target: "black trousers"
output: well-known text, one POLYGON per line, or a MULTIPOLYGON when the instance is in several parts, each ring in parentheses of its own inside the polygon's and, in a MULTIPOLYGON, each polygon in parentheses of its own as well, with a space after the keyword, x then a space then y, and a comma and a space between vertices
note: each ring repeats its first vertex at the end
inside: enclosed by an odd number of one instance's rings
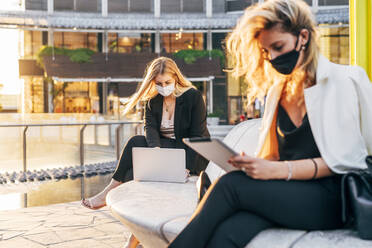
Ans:
MULTIPOLYGON (((129 181, 133 179, 132 149, 134 147, 148 147, 148 145, 145 136, 141 135, 137 135, 129 139, 127 143, 124 147, 122 151, 121 156, 115 171, 112 178, 116 180, 116 181, 125 182, 129 181)), ((167 138, 160 138, 161 148, 184 148, 186 151, 186 166, 190 171, 191 174, 198 174, 200 171, 205 169, 208 161, 204 160, 198 156, 192 150, 185 147, 185 145, 181 145, 177 144, 176 140, 167 138)))
POLYGON ((292 229, 311 230, 319 230, 340 228, 342 224, 341 218, 340 177, 336 176, 309 181, 261 180, 254 180, 241 171, 234 171, 223 176, 211 186, 195 211, 189 223, 168 247, 174 248, 189 247, 198 248, 211 247, 215 248, 244 247, 262 230, 272 227, 283 227, 292 229))

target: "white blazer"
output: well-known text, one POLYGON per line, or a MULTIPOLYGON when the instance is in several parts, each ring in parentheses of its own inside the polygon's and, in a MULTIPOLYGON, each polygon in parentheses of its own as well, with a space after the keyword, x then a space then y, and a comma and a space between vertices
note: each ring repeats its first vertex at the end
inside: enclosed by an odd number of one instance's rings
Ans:
MULTIPOLYGON (((353 66, 340 65, 332 63, 320 54, 316 75, 316 84, 312 87, 308 88, 304 90, 305 102, 309 121, 314 138, 322 157, 330 169, 336 173, 342 174, 354 169, 366 169, 367 167, 365 160, 366 156, 372 153, 372 85, 366 73, 361 67, 353 66)), ((269 137, 275 133, 277 106, 282 92, 283 84, 278 83, 273 85, 268 92, 257 148, 255 155, 262 158, 273 159, 272 154, 277 154, 277 145, 270 141, 269 137)))

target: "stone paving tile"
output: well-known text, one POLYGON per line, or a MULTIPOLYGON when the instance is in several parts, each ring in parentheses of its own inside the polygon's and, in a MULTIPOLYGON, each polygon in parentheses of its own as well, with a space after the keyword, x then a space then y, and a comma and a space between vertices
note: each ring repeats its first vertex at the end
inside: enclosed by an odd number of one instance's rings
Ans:
POLYGON ((23 236, 29 240, 33 241, 36 243, 38 243, 44 245, 44 246, 57 243, 60 243, 64 241, 60 236, 53 232, 46 232, 44 233, 28 235, 23 236))
POLYGON ((94 226, 94 228, 99 230, 105 233, 106 234, 110 235, 115 234, 121 234, 123 233, 122 229, 122 224, 118 223, 110 223, 106 224, 99 224, 94 226))
POLYGON ((40 222, 38 221, 33 221, 25 220, 24 221, 18 220, 13 221, 11 220, 7 220, 9 221, 4 221, 0 223, 0 230, 22 231, 25 231, 36 228, 36 227, 40 226, 40 222))
POLYGON ((105 233, 101 231, 100 231, 93 228, 88 227, 84 228, 74 229, 68 229, 64 231, 57 231, 56 234, 61 237, 64 241, 70 241, 80 239, 86 239, 92 237, 96 237, 105 235, 105 233))
POLYGON ((117 220, 111 215, 108 208, 104 208, 98 211, 94 211, 81 207, 79 202, 68 203, 14 210, 0 211, 0 248, 26 247, 29 248, 62 248, 66 247, 113 248, 122 248, 130 235, 129 231, 117 220))
POLYGON ((83 216, 73 215, 73 218, 66 218, 67 214, 64 216, 57 216, 51 215, 50 218, 44 225, 46 226, 53 227, 64 227, 69 226, 73 227, 86 226, 91 224, 93 219, 93 216, 83 216))
POLYGON ((114 248, 123 248, 124 244, 126 244, 122 241, 125 240, 125 241, 129 239, 130 233, 123 233, 125 234, 120 234, 107 236, 103 237, 99 237, 93 238, 96 240, 103 243, 108 245, 114 248))
MULTIPOLYGON (((68 242, 61 243, 48 246, 48 248, 90 248, 94 247, 107 248, 112 248, 112 246, 106 244, 93 239, 85 239, 83 240, 79 240, 68 242)), ((118 248, 120 247, 119 245, 118 248)))
POLYGON ((0 240, 8 240, 22 235, 26 232, 12 231, 0 231, 0 238, 1 236, 0 240))
POLYGON ((3 248, 46 248, 43 245, 33 242, 22 237, 16 237, 18 238, 10 239, 11 240, 0 241, 0 247, 3 248))

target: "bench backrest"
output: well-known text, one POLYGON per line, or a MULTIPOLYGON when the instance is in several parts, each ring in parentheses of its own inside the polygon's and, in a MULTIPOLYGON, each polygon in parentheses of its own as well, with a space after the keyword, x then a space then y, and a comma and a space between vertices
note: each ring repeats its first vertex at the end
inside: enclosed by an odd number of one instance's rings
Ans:
MULTIPOLYGON (((244 151, 248 155, 252 155, 253 157, 255 151, 258 140, 259 129, 261 125, 261 119, 251 119, 253 120, 248 120, 241 123, 235 126, 227 135, 223 140, 226 144, 238 152, 244 151)), ((227 173, 218 166, 212 162, 210 162, 207 167, 206 171, 212 183, 221 176, 227 173)))

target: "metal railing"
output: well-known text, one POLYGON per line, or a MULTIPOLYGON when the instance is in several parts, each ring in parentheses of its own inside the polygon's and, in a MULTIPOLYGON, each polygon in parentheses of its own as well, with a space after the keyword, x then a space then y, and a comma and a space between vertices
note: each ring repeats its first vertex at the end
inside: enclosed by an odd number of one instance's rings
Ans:
MULTIPOLYGON (((117 121, 113 122, 91 122, 69 123, 62 123, 40 124, 0 124, 0 128, 5 127, 23 127, 22 137, 23 147, 22 155, 23 165, 23 171, 27 173, 27 130, 31 127, 43 127, 62 126, 60 127, 67 126, 81 126, 79 133, 80 153, 80 166, 84 165, 84 131, 87 126, 98 126, 107 125, 109 126, 114 125, 118 125, 115 130, 115 141, 116 159, 119 160, 120 158, 120 147, 121 131, 124 125, 137 125, 135 128, 135 134, 139 133, 140 124, 144 123, 141 121, 117 121)), ((81 198, 84 198, 85 194, 85 185, 84 180, 81 180, 80 186, 81 194, 81 198)), ((27 193, 23 193, 23 207, 27 208, 27 193)), ((109 136, 111 136, 110 133, 109 131, 109 136)), ((111 137, 108 138, 111 140, 111 137)))
POLYGON ((118 161, 120 157, 120 147, 121 131, 124 125, 137 125, 135 128, 135 133, 138 134, 139 132, 139 125, 144 123, 141 121, 115 121, 113 122, 91 122, 69 123, 61 123, 39 124, 0 124, 0 128, 5 127, 23 127, 22 140, 23 146, 22 153, 23 167, 23 171, 26 172, 27 170, 27 130, 31 127, 45 127, 62 126, 60 127, 67 126, 81 126, 80 131, 79 139, 80 147, 79 145, 80 151, 80 165, 84 165, 84 131, 87 126, 118 125, 115 130, 115 145, 116 157, 118 161))

